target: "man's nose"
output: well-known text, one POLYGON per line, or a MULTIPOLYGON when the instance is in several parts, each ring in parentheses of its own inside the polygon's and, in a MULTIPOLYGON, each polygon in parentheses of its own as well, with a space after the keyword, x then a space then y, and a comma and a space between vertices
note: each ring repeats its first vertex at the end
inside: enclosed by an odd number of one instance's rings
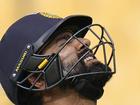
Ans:
POLYGON ((83 38, 78 38, 79 42, 77 47, 79 51, 80 50, 84 48, 89 47, 91 43, 89 39, 83 38))

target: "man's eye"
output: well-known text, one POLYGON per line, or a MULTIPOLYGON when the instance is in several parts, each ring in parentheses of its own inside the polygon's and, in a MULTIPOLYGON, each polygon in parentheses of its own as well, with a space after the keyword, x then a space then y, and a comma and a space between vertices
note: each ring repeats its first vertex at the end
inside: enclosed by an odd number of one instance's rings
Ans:
POLYGON ((63 39, 67 40, 71 37, 67 35, 66 35, 62 37, 64 38, 63 39))

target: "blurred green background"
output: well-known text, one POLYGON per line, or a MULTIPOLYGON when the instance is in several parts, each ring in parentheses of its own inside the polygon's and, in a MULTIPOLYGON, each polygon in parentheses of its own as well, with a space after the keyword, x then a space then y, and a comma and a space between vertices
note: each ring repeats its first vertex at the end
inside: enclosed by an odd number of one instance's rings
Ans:
MULTIPOLYGON (((106 27, 110 34, 111 34, 116 46, 117 69, 117 73, 107 85, 106 84, 104 96, 98 101, 98 105, 140 105, 139 98, 140 100, 140 72, 139 68, 140 64, 140 28, 140 0, 0 0, 0 37, 1 39, 3 35, 10 25, 18 19, 24 16, 32 13, 41 12, 48 12, 54 14, 56 14, 62 17, 64 17, 68 15, 76 14, 80 14, 89 15, 93 17, 93 22, 95 23, 99 23, 106 27)), ((12 105, 12 104, 8 99, 1 87, 0 92, 0 105, 12 105)))

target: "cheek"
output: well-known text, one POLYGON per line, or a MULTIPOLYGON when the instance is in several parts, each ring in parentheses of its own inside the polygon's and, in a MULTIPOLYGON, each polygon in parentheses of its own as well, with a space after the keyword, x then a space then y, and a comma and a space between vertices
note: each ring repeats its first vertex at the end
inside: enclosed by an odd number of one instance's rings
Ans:
POLYGON ((60 53, 60 57, 62 61, 66 60, 67 58, 67 60, 71 58, 71 59, 75 57, 76 58, 77 57, 77 53, 75 48, 73 47, 67 47, 63 49, 60 53))

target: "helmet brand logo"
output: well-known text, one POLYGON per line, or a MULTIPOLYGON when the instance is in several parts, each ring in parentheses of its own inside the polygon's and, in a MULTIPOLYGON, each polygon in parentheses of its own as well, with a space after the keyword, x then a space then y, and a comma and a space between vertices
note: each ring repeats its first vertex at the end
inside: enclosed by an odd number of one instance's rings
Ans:
POLYGON ((18 72, 25 58, 27 54, 27 51, 24 51, 23 56, 22 54, 20 61, 19 59, 19 63, 18 63, 16 68, 16 72, 18 72))
POLYGON ((46 12, 40 12, 41 15, 49 18, 62 18, 56 15, 51 14, 46 12))

